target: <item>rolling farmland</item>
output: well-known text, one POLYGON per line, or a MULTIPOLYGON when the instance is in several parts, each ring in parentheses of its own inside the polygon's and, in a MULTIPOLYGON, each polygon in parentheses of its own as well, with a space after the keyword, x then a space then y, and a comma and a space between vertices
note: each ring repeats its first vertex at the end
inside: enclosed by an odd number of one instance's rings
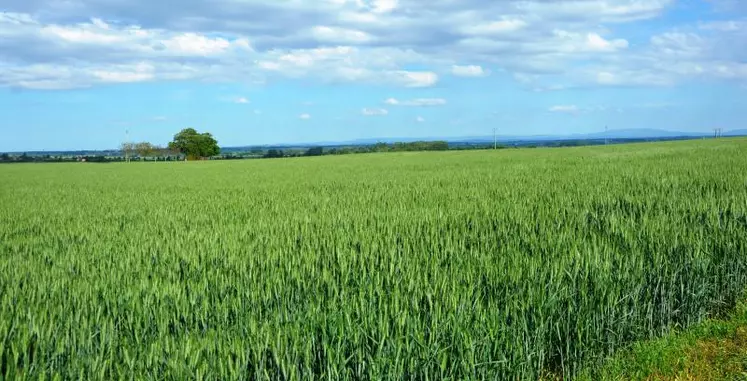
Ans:
POLYGON ((382 154, 273 160, 178 163, 0 165, 0 374, 6 377, 110 379, 311 379, 537 379, 549 374, 567 377, 633 341, 659 336, 674 327, 684 327, 733 308, 747 286, 747 138, 577 148, 382 154))

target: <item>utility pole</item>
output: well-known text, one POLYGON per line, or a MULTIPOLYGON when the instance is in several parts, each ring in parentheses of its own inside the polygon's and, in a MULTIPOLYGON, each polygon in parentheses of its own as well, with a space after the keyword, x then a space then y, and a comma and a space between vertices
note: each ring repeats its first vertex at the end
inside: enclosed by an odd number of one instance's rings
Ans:
POLYGON ((130 130, 126 129, 126 137, 124 155, 125 153, 125 161, 128 162, 129 162, 129 157, 128 153, 129 147, 129 131, 130 130))
POLYGON ((606 124, 605 129, 605 145, 608 145, 608 127, 606 124))
POLYGON ((494 150, 497 150, 497 128, 495 128, 493 129, 494 135, 494 150))

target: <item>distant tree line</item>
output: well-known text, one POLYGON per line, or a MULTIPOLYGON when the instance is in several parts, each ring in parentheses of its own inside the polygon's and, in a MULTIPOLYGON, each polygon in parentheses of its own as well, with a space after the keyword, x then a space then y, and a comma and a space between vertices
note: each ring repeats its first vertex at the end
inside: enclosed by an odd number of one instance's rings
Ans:
MULTIPOLYGON (((305 149, 292 149, 269 148, 262 154, 258 155, 256 150, 251 150, 251 156, 255 157, 270 158, 296 157, 311 156, 338 155, 367 153, 388 152, 423 151, 445 151, 450 149, 448 142, 444 141, 420 141, 416 142, 401 143, 399 142, 391 144, 381 142, 371 145, 336 147, 327 148, 319 146, 312 147, 305 149)), ((221 158, 226 159, 242 155, 241 153, 236 153, 232 154, 226 154, 221 158)))
POLYGON ((444 151, 449 150, 449 143, 445 141, 415 141, 417 142, 403 143, 395 143, 390 146, 389 150, 393 152, 408 151, 444 151))
POLYGON ((220 154, 215 140, 210 135, 198 134, 194 129, 187 129, 176 135, 175 140, 166 147, 163 147, 146 142, 133 143, 129 142, 122 144, 118 152, 105 155, 73 155, 53 157, 31 156, 25 154, 21 156, 0 155, 0 162, 72 162, 76 161, 95 162, 148 161, 216 160, 231 160, 261 158, 280 158, 354 154, 388 152, 427 151, 444 151, 450 149, 449 143, 442 141, 422 141, 403 143, 378 143, 370 145, 335 147, 326 147, 318 146, 306 148, 254 148, 244 151, 220 154))
POLYGON ((103 163, 133 161, 178 161, 183 160, 183 157, 177 156, 157 156, 145 157, 135 156, 125 157, 124 155, 112 154, 59 154, 55 155, 45 154, 34 154, 30 155, 26 153, 18 154, 12 154, 4 153, 0 155, 0 164, 17 163, 59 163, 80 162, 103 163))
POLYGON ((495 148, 493 143, 449 143, 445 141, 425 141, 386 143, 382 142, 366 145, 322 147, 257 147, 241 149, 229 148, 222 155, 217 142, 210 133, 200 133, 190 127, 175 135, 173 140, 166 148, 148 142, 130 143, 123 143, 118 151, 92 151, 60 152, 47 154, 33 153, 12 154, 4 153, 0 154, 0 163, 51 162, 92 162, 97 163, 131 161, 171 161, 196 160, 237 160, 244 159, 305 157, 314 156, 357 154, 387 152, 471 150, 515 148, 559 147, 623 143, 639 141, 668 140, 673 139, 611 139, 607 142, 593 139, 585 140, 525 141, 499 145, 495 148))
POLYGON ((132 143, 126 142, 121 145, 120 150, 125 161, 130 161, 134 160, 139 161, 172 161, 181 160, 183 155, 178 150, 170 148, 166 148, 147 142, 132 143))

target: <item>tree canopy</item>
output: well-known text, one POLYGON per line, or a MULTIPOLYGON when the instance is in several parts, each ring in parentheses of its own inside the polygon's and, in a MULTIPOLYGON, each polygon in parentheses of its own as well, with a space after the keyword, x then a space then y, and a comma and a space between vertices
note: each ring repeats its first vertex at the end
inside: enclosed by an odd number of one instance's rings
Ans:
POLYGON ((178 151, 185 155, 190 159, 204 158, 214 156, 220 154, 220 149, 217 142, 210 133, 198 133, 194 128, 186 128, 174 136, 174 140, 168 145, 169 149, 178 151))
POLYGON ((322 147, 312 147, 308 149, 305 154, 307 156, 322 156, 324 153, 324 148, 322 147))
POLYGON ((140 157, 146 157, 153 156, 157 155, 157 154, 160 149, 160 147, 148 142, 139 142, 141 143, 136 143, 134 147, 136 151, 140 157))

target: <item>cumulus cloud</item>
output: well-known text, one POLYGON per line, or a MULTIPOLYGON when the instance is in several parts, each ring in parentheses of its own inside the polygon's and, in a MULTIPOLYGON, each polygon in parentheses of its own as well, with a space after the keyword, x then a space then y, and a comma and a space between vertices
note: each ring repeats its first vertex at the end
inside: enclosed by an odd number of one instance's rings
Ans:
POLYGON ((591 33, 583 34, 559 29, 557 29, 552 32, 558 43, 557 49, 570 53, 601 52, 613 52, 627 48, 629 44, 627 40, 621 39, 608 40, 596 33, 591 33))
POLYGON ((92 71, 92 75, 96 78, 104 82, 124 83, 131 82, 137 82, 150 80, 154 78, 155 69, 153 65, 146 63, 140 63, 135 65, 121 65, 113 66, 104 70, 96 70, 92 71))
POLYGON ((389 105, 400 106, 412 106, 417 107, 438 106, 446 105, 447 101, 442 98, 419 98, 401 101, 395 98, 388 98, 383 102, 389 105))
MULTIPOLYGON (((182 33, 155 29, 145 29, 137 25, 111 25, 101 19, 93 18, 89 22, 66 25, 51 24, 43 25, 27 16, 21 26, 37 28, 42 43, 61 49, 63 54, 67 50, 83 50, 92 48, 109 51, 125 51, 146 56, 213 56, 227 53, 232 50, 251 52, 252 48, 247 38, 235 38, 231 40, 220 37, 210 37, 204 34, 189 32, 182 33)), ((0 19, 1 26, 4 19, 0 19)))
POLYGON ((575 105, 557 105, 549 108, 550 113, 551 112, 560 113, 565 113, 574 114, 578 112, 579 108, 575 105))
POLYGON ((577 0, 575 1, 531 1, 523 2, 521 6, 527 12, 540 16, 546 16, 551 14, 553 18, 572 20, 581 20, 593 18, 603 22, 617 23, 634 21, 652 18, 658 15, 665 9, 674 4, 675 0, 648 0, 644 1, 628 0, 605 0, 591 1, 577 0))
POLYGON ((420 123, 424 123, 425 121, 425 119, 423 117, 419 116, 416 118, 416 122, 420 123))
POLYGON ((400 83, 407 87, 428 87, 437 83, 439 78, 436 73, 428 71, 420 71, 418 72, 401 70, 388 73, 395 81, 400 83))
POLYGON ((307 113, 304 113, 299 115, 299 119, 306 120, 307 120, 311 119, 311 115, 307 113))
POLYGON ((482 77, 488 75, 488 72, 482 67, 478 65, 469 65, 463 66, 457 65, 453 65, 451 71, 452 74, 456 76, 467 77, 482 77))
POLYGON ((234 102, 238 104, 249 104, 250 102, 247 98, 243 97, 239 97, 235 99, 234 102))
MULTIPOLYGON (((280 78, 305 78, 325 82, 351 82, 372 85, 420 88, 436 85, 444 73, 460 77, 482 77, 489 74, 485 67, 534 79, 522 83, 533 88, 549 88, 553 77, 564 76, 564 87, 596 85, 610 86, 671 84, 692 79, 747 79, 744 64, 747 54, 733 47, 747 45, 744 19, 703 20, 699 24, 675 26, 632 46, 625 31, 632 28, 617 28, 613 25, 655 18, 674 5, 675 0, 547 0, 463 1, 440 0, 424 3, 420 0, 298 0, 288 1, 184 0, 177 8, 162 2, 138 0, 127 1, 91 0, 61 2, 49 0, 6 0, 0 13, 0 86, 40 89, 58 89, 88 87, 104 83, 185 80, 260 83, 280 78)), ((745 9, 743 2, 732 0, 710 0, 716 10, 732 11, 745 9)))
POLYGON ((440 77, 433 71, 412 71, 398 69, 396 60, 409 61, 415 62, 421 60, 421 56, 413 52, 404 52, 389 48, 377 48, 365 49, 348 46, 337 46, 306 49, 299 49, 288 51, 273 50, 265 54, 265 58, 256 62, 258 67, 267 73, 288 77, 297 78, 312 75, 318 80, 332 82, 353 82, 373 84, 381 84, 408 87, 427 87, 436 84, 440 77))
POLYGON ((383 116, 388 115, 388 110, 381 108, 365 108, 361 110, 361 114, 365 116, 383 116))
POLYGON ((520 19, 515 19, 505 18, 501 20, 485 22, 474 25, 468 25, 463 27, 462 31, 467 34, 476 35, 484 35, 497 34, 509 32, 514 32, 524 28, 527 26, 527 22, 520 19))
POLYGON ((357 30, 337 27, 321 26, 316 26, 311 29, 311 33, 316 39, 324 42, 347 43, 360 43, 372 41, 373 37, 367 33, 357 30))
POLYGON ((622 39, 617 39, 610 41, 605 39, 599 35, 595 33, 589 33, 586 38, 586 42, 589 49, 596 51, 614 51, 619 49, 623 49, 627 48, 629 44, 626 40, 622 39))
POLYGON ((393 11, 397 8, 399 4, 399 0, 373 0, 371 3, 372 12, 377 13, 388 13, 393 11))

